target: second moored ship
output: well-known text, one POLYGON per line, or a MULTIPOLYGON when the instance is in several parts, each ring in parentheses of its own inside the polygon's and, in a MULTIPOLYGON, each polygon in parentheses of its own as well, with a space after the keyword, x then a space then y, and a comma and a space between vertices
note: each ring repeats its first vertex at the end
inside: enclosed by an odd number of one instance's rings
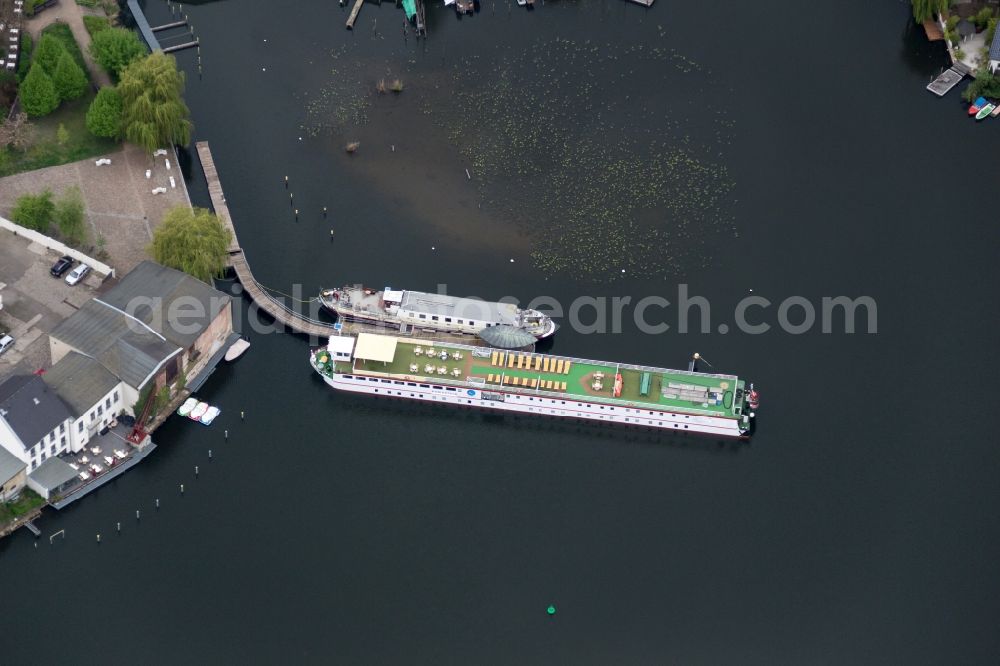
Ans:
POLYGON ((427 329, 455 333, 478 335, 487 329, 500 327, 521 330, 536 339, 545 338, 555 333, 556 325, 550 317, 534 309, 522 309, 511 303, 493 302, 417 291, 385 289, 376 290, 358 284, 341 288, 321 290, 320 297, 321 304, 341 318, 390 326, 404 332, 413 329, 427 329))

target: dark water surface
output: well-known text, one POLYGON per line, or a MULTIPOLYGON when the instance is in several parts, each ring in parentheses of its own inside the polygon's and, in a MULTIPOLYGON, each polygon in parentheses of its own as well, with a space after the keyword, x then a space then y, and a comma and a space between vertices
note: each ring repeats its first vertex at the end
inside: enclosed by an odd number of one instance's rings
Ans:
MULTIPOLYGON (((969 122, 953 94, 942 101, 923 90, 942 58, 907 26, 908 3, 678 3, 661 0, 648 12, 621 2, 550 2, 531 13, 487 1, 471 20, 432 7, 430 40, 403 42, 401 13, 389 4, 365 6, 355 32, 343 30, 344 12, 332 1, 186 3, 203 48, 204 76, 199 81, 194 52, 181 53, 198 137, 210 141, 241 239, 258 279, 281 290, 354 280, 491 297, 551 295, 567 304, 578 295, 675 295, 678 281, 712 301, 714 322, 731 322, 732 306, 750 291, 772 298, 871 295, 878 303, 878 335, 639 334, 631 324, 620 334, 584 335, 563 327, 552 347, 557 353, 677 366, 697 349, 719 369, 753 378, 765 393, 758 430, 750 446, 527 418, 506 418, 333 394, 307 367, 305 339, 250 333, 253 348, 237 364, 221 367, 199 394, 224 410, 211 429, 174 419, 155 434, 160 449, 136 470, 68 509, 38 521, 45 534, 67 530, 53 546, 21 533, 0 543, 0 578, 7 610, 1 640, 4 663, 253 663, 994 664, 1000 659, 999 456, 995 431, 998 227, 991 212, 996 172, 984 167, 998 151, 998 124, 969 122), (648 85, 602 73, 590 95, 597 103, 616 106, 623 91, 678 125, 665 129, 645 117, 602 125, 608 144, 642 149, 645 127, 673 147, 687 136, 696 159, 724 170, 733 184, 706 213, 705 229, 671 237, 673 275, 633 267, 621 278, 619 252, 595 253, 608 279, 540 266, 532 257, 551 219, 525 226, 522 209, 503 200, 523 189, 530 205, 540 190, 509 175, 466 180, 470 142, 491 136, 468 120, 444 122, 421 111, 446 107, 456 80, 472 85, 521 52, 541 61, 557 37, 578 44, 663 46, 697 62, 703 71, 660 79, 636 65, 648 85), (407 84, 402 96, 372 94, 376 78, 398 76, 407 84), (281 179, 287 174, 301 215, 295 223, 281 179), (308 110, 324 90, 335 98, 319 115, 308 110), (348 140, 363 141, 354 159, 342 152, 348 140)), ((669 228, 684 221, 641 209, 634 216, 669 228)), ((581 46, 573 63, 552 63, 567 78, 584 65, 581 46)), ((166 22, 166 6, 150 1, 151 21, 166 22)), ((207 206, 204 184, 196 177, 191 195, 207 206)), ((521 108, 526 128, 537 114, 521 108)))

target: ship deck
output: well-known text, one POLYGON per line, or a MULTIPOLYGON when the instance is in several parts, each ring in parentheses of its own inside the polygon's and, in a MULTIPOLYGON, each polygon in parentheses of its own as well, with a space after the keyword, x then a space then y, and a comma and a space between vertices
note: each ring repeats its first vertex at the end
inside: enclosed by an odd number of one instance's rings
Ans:
POLYGON ((426 381, 485 390, 493 389, 554 398, 587 399, 633 407, 647 406, 695 414, 734 418, 741 417, 742 400, 736 400, 737 389, 742 396, 745 381, 731 375, 711 374, 573 358, 545 354, 514 352, 452 344, 432 344, 435 358, 427 358, 428 344, 398 338, 392 362, 355 359, 353 369, 346 364, 338 364, 338 371, 360 373, 418 382, 426 381), (613 397, 616 370, 623 376, 622 389, 619 398, 613 397), (648 382, 645 394, 641 391, 643 378, 648 372, 648 382), (716 392, 718 401, 711 400, 708 391, 716 392), (440 358, 441 352, 447 352, 447 361, 440 358))

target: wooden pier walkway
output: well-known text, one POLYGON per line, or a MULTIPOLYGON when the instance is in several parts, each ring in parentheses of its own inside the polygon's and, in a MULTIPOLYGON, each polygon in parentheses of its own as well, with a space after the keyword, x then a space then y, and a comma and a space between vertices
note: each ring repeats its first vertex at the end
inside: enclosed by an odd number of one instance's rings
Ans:
POLYGON ((196 40, 176 45, 166 47, 162 49, 163 53, 170 53, 189 48, 197 47, 201 44, 199 39, 194 39, 196 40))
POLYGON ((363 4, 364 0, 356 0, 356 1, 352 9, 346 22, 347 29, 352 29, 363 4))
POLYGON ((310 318, 294 310, 274 296, 254 278, 238 239, 208 142, 198 141, 196 147, 208 185, 209 194, 217 217, 231 233, 228 264, 234 271, 245 291, 260 308, 284 326, 296 332, 322 339, 337 334, 356 335, 363 332, 408 338, 484 346, 490 346, 476 336, 421 329, 415 329, 404 332, 396 329, 359 322, 343 321, 339 331, 333 324, 310 318))
POLYGON ((196 147, 208 184, 209 194, 217 216, 220 220, 231 232, 229 251, 229 263, 245 290, 255 303, 278 322, 296 332, 321 338, 330 336, 335 330, 333 325, 309 318, 293 310, 273 296, 254 278, 238 240, 208 143, 204 141, 196 142, 196 147))
POLYGON ((179 21, 152 27, 151 30, 154 33, 161 31, 178 27, 182 27, 187 25, 188 21, 185 19, 179 21))

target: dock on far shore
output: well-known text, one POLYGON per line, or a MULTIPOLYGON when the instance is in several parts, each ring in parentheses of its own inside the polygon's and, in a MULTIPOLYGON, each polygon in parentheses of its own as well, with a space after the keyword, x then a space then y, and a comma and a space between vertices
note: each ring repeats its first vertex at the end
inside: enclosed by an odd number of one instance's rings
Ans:
POLYGON ((964 77, 969 73, 969 69, 962 63, 957 63, 950 68, 946 70, 925 87, 928 90, 940 97, 942 97, 959 84, 964 77))

